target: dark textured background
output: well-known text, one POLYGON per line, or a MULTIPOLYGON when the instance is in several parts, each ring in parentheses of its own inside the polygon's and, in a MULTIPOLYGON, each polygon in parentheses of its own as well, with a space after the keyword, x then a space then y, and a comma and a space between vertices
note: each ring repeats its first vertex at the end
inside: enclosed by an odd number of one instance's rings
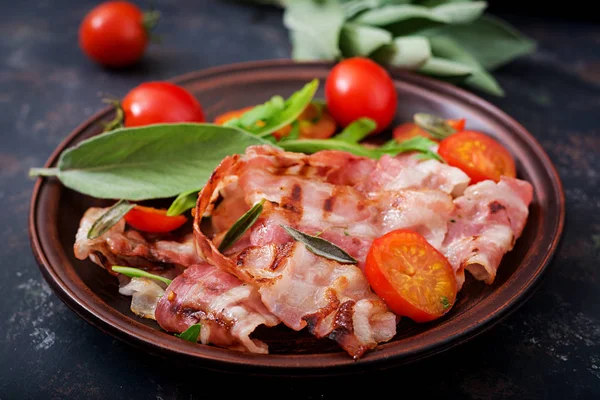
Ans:
POLYGON ((567 226, 562 244, 541 287, 531 299, 504 322, 470 342, 445 353, 407 367, 377 373, 366 371, 362 377, 304 380, 225 376, 225 384, 216 381, 222 376, 199 369, 167 367, 161 361, 117 341, 84 322, 61 303, 44 282, 31 252, 27 232, 27 213, 33 182, 27 178, 28 168, 43 165, 53 149, 74 127, 103 106, 97 92, 121 96, 141 81, 168 78, 189 71, 240 61, 289 57, 290 49, 279 9, 208 0, 154 1, 164 15, 158 29, 164 43, 151 46, 142 64, 120 73, 101 69, 84 58, 76 44, 78 22, 95 1, 2 1, 0 4, 0 294, 0 399, 42 398, 47 399, 202 399, 214 392, 226 396, 321 399, 349 397, 364 389, 374 396, 385 390, 394 397, 406 396, 417 388, 419 395, 472 399, 528 398, 600 398, 600 191, 598 187, 600 171, 600 27, 590 22, 511 14, 501 15, 540 43, 539 52, 501 69, 495 74, 507 92, 506 98, 487 98, 518 120, 538 138, 556 164, 565 186, 567 201, 567 226))

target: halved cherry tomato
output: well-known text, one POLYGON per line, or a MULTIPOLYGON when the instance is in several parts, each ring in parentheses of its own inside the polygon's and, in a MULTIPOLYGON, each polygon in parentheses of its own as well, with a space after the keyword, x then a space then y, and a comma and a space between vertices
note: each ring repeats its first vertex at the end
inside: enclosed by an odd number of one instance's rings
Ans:
POLYGON ((432 140, 435 140, 429 133, 420 127, 416 124, 411 122, 407 122, 399 125, 395 127, 392 134, 394 139, 398 142, 402 142, 406 140, 411 139, 418 136, 422 136, 432 140))
MULTIPOLYGON (((320 112, 315 105, 311 103, 305 109, 298 118, 300 133, 299 138, 318 138, 322 139, 330 137, 335 133, 337 127, 335 121, 325 109, 320 112)), ((234 118, 238 118, 254 107, 246 107, 241 109, 230 111, 217 116, 214 121, 215 124, 222 125, 234 118)), ((278 140, 287 135, 291 132, 291 125, 287 125, 272 133, 278 140)), ((262 121, 256 123, 260 126, 262 121)))
POLYGON ((488 136, 480 132, 472 131, 463 131, 452 135, 445 139, 441 142, 438 151, 439 155, 445 159, 449 165, 459 168, 465 172, 471 179, 471 183, 476 183, 485 180, 490 180, 499 181, 501 176, 516 177, 516 169, 514 159, 507 149, 503 147, 500 143, 488 136))
POLYGON ((182 226, 187 221, 187 217, 183 215, 173 216, 167 216, 166 214, 167 210, 137 205, 125 215, 126 222, 134 228, 144 232, 159 233, 165 233, 176 229, 182 226))
POLYGON ((230 120, 241 117, 243 114, 250 110, 254 108, 254 106, 248 106, 250 107, 245 107, 240 109, 229 111, 219 115, 214 119, 214 123, 218 125, 222 125, 229 121, 230 120))
POLYGON ((418 233, 407 229, 402 229, 389 232, 373 242, 366 259, 365 274, 372 288, 386 303, 391 310, 398 315, 407 317, 417 322, 427 322, 440 317, 450 310, 456 299, 457 287, 455 276, 452 267, 448 261, 441 253, 428 243, 424 237, 418 233))
POLYGON ((299 137, 309 139, 325 139, 334 135, 336 131, 337 126, 335 121, 326 108, 319 110, 316 105, 310 103, 298 118, 300 132, 299 137))
MULTIPOLYGON (((397 142, 401 142, 412 138, 418 136, 422 136, 432 140, 437 141, 431 134, 424 129, 419 126, 415 123, 411 122, 406 122, 395 127, 393 131, 393 136, 397 142)), ((448 119, 444 121, 458 132, 463 131, 465 127, 466 123, 466 119, 448 119)))

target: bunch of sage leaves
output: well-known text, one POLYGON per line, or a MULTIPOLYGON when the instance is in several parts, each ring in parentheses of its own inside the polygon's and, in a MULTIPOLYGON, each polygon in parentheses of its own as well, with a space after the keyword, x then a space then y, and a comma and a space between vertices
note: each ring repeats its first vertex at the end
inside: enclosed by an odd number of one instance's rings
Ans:
POLYGON ((492 95, 503 96, 505 92, 490 72, 514 59, 533 52, 536 47, 535 42, 501 19, 484 13, 488 5, 486 1, 461 0, 245 0, 260 3, 271 3, 284 7, 284 24, 288 28, 292 49, 292 58, 300 61, 319 60, 335 61, 355 56, 368 57, 383 65, 408 69, 459 85, 467 86, 492 95))

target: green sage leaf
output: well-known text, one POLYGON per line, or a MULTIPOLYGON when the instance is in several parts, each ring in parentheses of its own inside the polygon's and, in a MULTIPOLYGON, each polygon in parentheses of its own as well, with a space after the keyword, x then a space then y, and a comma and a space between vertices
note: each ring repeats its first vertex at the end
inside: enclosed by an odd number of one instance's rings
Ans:
POLYGON ((310 60, 335 60, 341 55, 338 47, 340 32, 345 19, 344 11, 337 0, 307 0, 295 1, 286 1, 286 8, 284 12, 284 25, 289 29, 293 45, 292 58, 303 61, 310 60))
POLYGON ((59 158, 58 165, 52 172, 65 186, 82 193, 98 198, 137 200, 171 197, 203 186, 224 157, 244 152, 247 147, 252 145, 269 144, 265 140, 234 128, 219 126, 213 124, 183 123, 181 124, 159 124, 133 128, 126 128, 104 133, 86 140, 63 152, 59 158))
POLYGON ((494 77, 484 69, 484 67, 465 49, 454 40, 448 37, 442 36, 434 36, 429 38, 432 51, 434 56, 458 62, 471 67, 472 69, 471 75, 464 80, 464 84, 468 85, 493 95, 499 96, 503 96, 504 92, 494 77))
POLYGON ((427 29, 436 28, 447 24, 451 22, 450 18, 443 15, 438 15, 429 8, 417 5, 409 4, 403 4, 399 5, 389 5, 378 8, 374 8, 364 12, 356 17, 353 22, 365 25, 381 27, 392 33, 393 37, 409 35, 427 29))
POLYGON ((256 222, 263 210, 263 205, 266 199, 263 199, 256 204, 235 222, 225 235, 218 248, 219 252, 223 253, 225 251, 230 247, 256 222))
POLYGON ((433 13, 448 20, 450 24, 465 24, 479 19, 487 7, 487 2, 483 1, 473 1, 471 2, 453 2, 442 4, 432 9, 433 13))
POLYGON ((410 69, 414 69, 422 67, 431 57, 431 51, 428 39, 424 37, 414 36, 408 36, 406 37, 398 37, 393 40, 392 44, 383 47, 373 54, 373 59, 382 64, 395 66, 410 69))
POLYGON ((304 244, 305 244, 306 248, 315 254, 344 264, 356 264, 358 261, 343 250, 334 244, 324 239, 304 233, 291 227, 284 225, 279 225, 295 240, 304 244))
POLYGON ((437 77, 444 77, 465 79, 473 73, 473 68, 465 64, 458 62, 444 59, 437 57, 430 57, 426 63, 418 69, 419 72, 437 77))
POLYGON ((456 130, 449 125, 446 120, 440 117, 434 115, 423 113, 418 113, 414 115, 414 122, 420 127, 431 134, 435 139, 442 140, 456 132, 456 130))
POLYGON ((340 49, 345 57, 361 56, 366 57, 370 55, 375 51, 385 45, 391 43, 393 34, 381 28, 351 23, 346 23, 341 31, 340 42, 340 49))
POLYGON ((273 98, 266 103, 255 107, 248 111, 238 118, 231 119, 225 125, 240 129, 257 136, 266 137, 272 134, 272 133, 296 120, 312 100, 319 85, 319 79, 314 79, 301 89, 293 94, 280 105, 278 99, 273 98), (261 126, 255 124, 259 120, 263 123, 261 126))
POLYGON ((198 193, 201 189, 194 189, 180 194, 179 194, 169 207, 166 214, 168 216, 176 216, 181 214, 195 207, 197 201, 198 193))
POLYGON ((349 125, 341 132, 334 137, 335 139, 351 143, 358 143, 366 137, 372 132, 376 129, 377 125, 375 121, 369 118, 360 118, 349 125))
POLYGON ((183 332, 180 334, 173 334, 176 336, 180 338, 193 343, 197 343, 200 333, 201 329, 201 325, 202 324, 198 323, 190 326, 183 332))
POLYGON ((136 278, 148 278, 160 281, 168 285, 171 285, 172 280, 164 277, 149 273, 143 270, 136 268, 121 266, 113 266, 112 269, 114 271, 129 277, 136 278))
POLYGON ((125 200, 119 200, 107 210, 97 219, 95 220, 87 234, 87 239, 95 239, 101 236, 121 220, 129 211, 135 207, 135 204, 132 204, 125 200))
POLYGON ((493 70, 517 58, 534 52, 536 48, 536 42, 522 34, 509 24, 502 20, 488 15, 486 15, 468 24, 447 26, 436 30, 436 36, 442 36, 450 38, 458 43, 488 71, 493 70))

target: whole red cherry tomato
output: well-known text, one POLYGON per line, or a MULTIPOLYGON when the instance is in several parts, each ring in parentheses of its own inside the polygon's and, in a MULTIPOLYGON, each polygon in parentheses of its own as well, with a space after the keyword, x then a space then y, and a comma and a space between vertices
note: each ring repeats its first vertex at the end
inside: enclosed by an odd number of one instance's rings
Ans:
POLYGON ((392 79, 384 68, 370 59, 361 57, 354 57, 343 60, 333 67, 325 82, 325 94, 328 110, 342 128, 362 117, 372 118, 378 126, 372 134, 376 134, 386 129, 390 124, 395 116, 397 105, 397 93, 392 79))
POLYGON ((109 67, 122 67, 130 65, 139 60, 145 52, 150 36, 149 31, 158 23, 158 12, 152 12, 144 13, 134 4, 124 1, 108 1, 97 6, 87 13, 79 26, 79 45, 86 55, 96 62, 109 67))
POLYGON ((161 81, 143 83, 131 90, 123 99, 120 105, 123 113, 124 121, 121 121, 125 127, 130 127, 162 123, 199 122, 205 122, 205 118, 203 110, 198 100, 189 92, 185 89, 173 83, 161 81))

